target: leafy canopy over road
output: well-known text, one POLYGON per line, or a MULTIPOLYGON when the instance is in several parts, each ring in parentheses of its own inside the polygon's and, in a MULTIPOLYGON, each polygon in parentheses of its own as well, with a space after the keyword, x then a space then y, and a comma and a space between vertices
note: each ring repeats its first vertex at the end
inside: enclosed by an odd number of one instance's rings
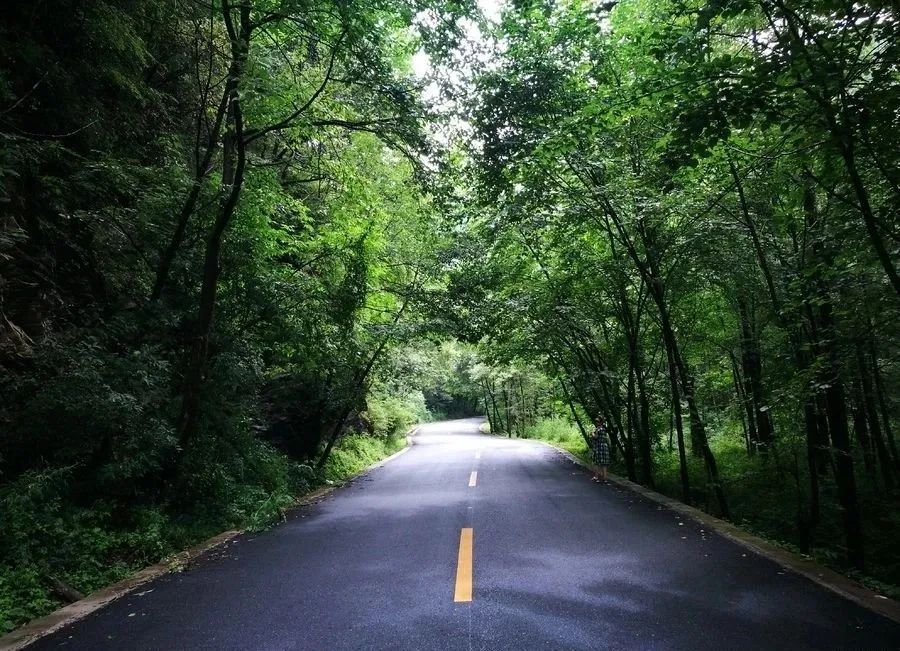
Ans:
POLYGON ((897 585, 898 384, 900 140, 900 17, 894 4, 779 0, 510 2, 492 23, 468 2, 250 0, 52 1, 8 10, 0 37, 0 392, 0 628, 8 629, 63 602, 227 526, 264 526, 303 489, 342 477, 391 448, 406 426, 431 415, 485 413, 498 433, 551 438, 577 450, 593 416, 606 418, 619 472, 840 566, 897 585), (418 51, 431 57, 430 80, 413 77, 410 63, 418 51))

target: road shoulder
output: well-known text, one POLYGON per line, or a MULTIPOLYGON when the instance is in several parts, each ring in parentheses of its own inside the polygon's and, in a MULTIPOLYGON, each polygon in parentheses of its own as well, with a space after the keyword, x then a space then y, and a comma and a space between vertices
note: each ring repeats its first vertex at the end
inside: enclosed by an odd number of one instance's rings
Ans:
MULTIPOLYGON (((800 575, 829 590, 867 609, 877 613, 900 624, 900 603, 875 592, 855 580, 819 564, 812 560, 784 549, 764 539, 749 533, 730 523, 621 477, 610 474, 609 480, 619 486, 692 519, 725 538, 755 553, 771 560, 787 570, 800 575)), ((545 441, 532 439, 552 449, 579 466, 590 470, 589 465, 568 451, 545 441)))

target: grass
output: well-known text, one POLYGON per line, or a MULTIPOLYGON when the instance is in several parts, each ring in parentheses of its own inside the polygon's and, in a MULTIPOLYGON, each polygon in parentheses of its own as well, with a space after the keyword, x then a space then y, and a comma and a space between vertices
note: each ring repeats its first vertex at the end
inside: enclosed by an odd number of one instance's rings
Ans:
POLYGON ((100 500, 80 506, 65 499, 69 478, 63 473, 33 473, 4 488, 0 496, 0 541, 5 547, 0 563, 0 635, 65 604, 51 592, 47 578, 52 576, 86 594, 127 577, 142 568, 230 528, 261 530, 277 522, 295 499, 323 485, 340 483, 402 448, 407 443, 401 434, 377 436, 349 435, 339 440, 323 470, 317 474, 308 466, 291 461, 269 446, 261 446, 257 462, 267 471, 266 481, 244 484, 236 482, 210 483, 216 498, 183 510, 158 505, 132 508, 125 514, 118 513, 114 504, 100 500))
POLYGON ((567 418, 553 417, 539 420, 536 424, 526 428, 526 437, 545 441, 561 448, 569 452, 585 462, 590 463, 590 452, 584 439, 578 430, 567 418))
POLYGON ((321 475, 324 481, 332 483, 337 483, 345 480, 360 472, 369 466, 391 455, 403 448, 406 444, 405 436, 400 435, 386 436, 373 436, 351 435, 343 438, 335 447, 330 458, 323 469, 321 475))

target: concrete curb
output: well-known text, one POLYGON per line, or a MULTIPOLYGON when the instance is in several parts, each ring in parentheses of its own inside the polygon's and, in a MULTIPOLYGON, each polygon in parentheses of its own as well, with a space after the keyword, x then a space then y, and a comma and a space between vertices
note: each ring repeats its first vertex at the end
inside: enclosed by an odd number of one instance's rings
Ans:
MULTIPOLYGON (((17 651, 46 636, 93 613, 111 602, 128 594, 137 588, 168 573, 179 571, 203 554, 230 541, 245 532, 244 530, 228 530, 210 538, 189 549, 177 553, 155 564, 138 571, 128 578, 105 587, 81 599, 42 617, 37 618, 10 632, 0 638, 0 651, 17 651)), ((298 498, 288 511, 318 502, 334 491, 370 471, 383 465, 408 451, 413 443, 413 438, 418 432, 418 426, 408 431, 405 446, 391 455, 370 465, 340 483, 321 487, 298 498)))
MULTIPOLYGON (((795 553, 789 551, 751 534, 730 523, 621 477, 609 474, 608 479, 615 484, 694 520, 711 530, 739 545, 774 562, 785 569, 800 575, 829 590, 861 606, 896 622, 900 623, 900 603, 878 594, 857 581, 795 553)), ((544 441, 535 440, 555 450, 579 466, 591 470, 589 465, 568 451, 544 441)))

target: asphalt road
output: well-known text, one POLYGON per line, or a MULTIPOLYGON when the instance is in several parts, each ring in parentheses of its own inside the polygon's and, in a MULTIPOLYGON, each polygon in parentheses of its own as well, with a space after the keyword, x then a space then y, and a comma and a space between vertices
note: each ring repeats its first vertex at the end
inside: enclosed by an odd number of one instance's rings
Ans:
POLYGON ((511 649, 709 650, 900 649, 900 626, 860 607, 624 489, 591 483, 584 471, 542 444, 480 435, 474 420, 427 425, 409 451, 335 492, 321 502, 299 510, 284 524, 263 534, 243 536, 198 560, 187 571, 158 579, 79 622, 35 643, 28 649, 139 650, 214 649, 395 649, 426 650, 511 649), (471 558, 468 554, 464 529, 471 529, 471 558))

